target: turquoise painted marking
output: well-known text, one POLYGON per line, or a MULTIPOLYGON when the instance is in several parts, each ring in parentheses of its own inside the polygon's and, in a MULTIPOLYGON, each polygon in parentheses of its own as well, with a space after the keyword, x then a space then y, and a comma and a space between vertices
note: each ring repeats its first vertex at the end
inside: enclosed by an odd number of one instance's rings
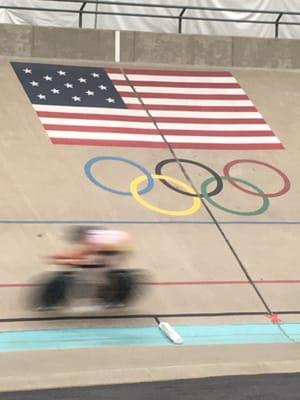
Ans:
POLYGON ((96 328, 54 329, 23 331, 4 332, 0 333, 0 352, 24 351, 39 350, 69 349, 82 348, 89 348, 113 346, 128 345, 168 345, 169 341, 163 335, 158 328, 154 327, 128 328, 123 328, 115 327, 113 328, 96 328))
MULTIPOLYGON (((221 325, 213 326, 215 325, 207 326, 176 326, 175 329, 184 339, 184 343, 187 345, 207 345, 230 344, 242 344, 275 343, 288 343, 290 342, 287 337, 283 335, 276 325, 266 324, 245 324, 241 325, 221 325)), ((300 335, 300 323, 297 328, 300 335)))
POLYGON ((300 343, 300 324, 294 323, 295 324, 292 323, 288 324, 282 324, 282 326, 286 334, 292 338, 296 341, 300 343))
MULTIPOLYGON (((73 328, 0 332, 0 352, 8 352, 42 350, 69 349, 126 346, 130 345, 135 346, 160 346, 173 345, 157 327, 134 327, 130 328, 115 327, 111 328, 73 328)), ((289 343, 291 342, 280 330, 277 325, 269 324, 237 324, 233 325, 174 325, 174 329, 183 337, 184 345, 213 345, 230 344, 289 343)), ((295 340, 300 340, 300 323, 282 324, 281 326, 289 336, 295 340)))

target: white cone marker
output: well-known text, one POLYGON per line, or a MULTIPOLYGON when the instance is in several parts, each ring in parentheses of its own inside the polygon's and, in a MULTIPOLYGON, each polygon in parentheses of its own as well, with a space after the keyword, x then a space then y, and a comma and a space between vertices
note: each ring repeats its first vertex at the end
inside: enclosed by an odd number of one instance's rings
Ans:
POLYGON ((159 325, 159 327, 173 343, 177 344, 181 344, 183 343, 183 339, 182 338, 172 327, 169 323, 165 322, 161 322, 159 325))

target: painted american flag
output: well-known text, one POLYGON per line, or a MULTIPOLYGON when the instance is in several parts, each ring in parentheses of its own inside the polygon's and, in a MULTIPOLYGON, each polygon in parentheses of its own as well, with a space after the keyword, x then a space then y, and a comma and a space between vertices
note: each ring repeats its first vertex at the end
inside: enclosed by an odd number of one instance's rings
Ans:
POLYGON ((174 148, 209 149, 283 149, 284 147, 230 72, 220 71, 174 71, 147 69, 82 67, 76 66, 13 62, 11 64, 34 108, 44 128, 52 142, 56 144, 143 147, 167 147, 167 143, 174 148))

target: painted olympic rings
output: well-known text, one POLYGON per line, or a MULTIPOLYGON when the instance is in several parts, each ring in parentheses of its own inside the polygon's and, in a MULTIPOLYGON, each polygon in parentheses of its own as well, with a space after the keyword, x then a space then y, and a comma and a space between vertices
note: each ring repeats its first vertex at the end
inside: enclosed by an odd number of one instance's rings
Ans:
MULTIPOLYGON (((207 195, 212 196, 214 196, 221 192, 223 188, 223 184, 222 180, 218 174, 213 170, 209 167, 205 165, 192 160, 184 159, 178 159, 178 161, 185 163, 193 164, 202 168, 206 170, 212 174, 216 181, 216 188, 207 195)), ((171 185, 167 180, 161 179, 161 182, 168 187, 173 190, 179 193, 194 197, 202 197, 204 196, 200 193, 190 193, 179 189, 171 185)), ((157 175, 161 175, 162 170, 163 166, 170 163, 177 162, 177 160, 175 159, 167 159, 162 161, 161 161, 157 164, 155 168, 155 172, 157 175)))
POLYGON ((215 207, 229 213, 244 216, 251 216, 258 215, 266 211, 270 205, 269 197, 276 197, 285 194, 291 187, 289 179, 283 172, 269 164, 259 161, 244 159, 234 160, 228 163, 224 167, 224 176, 221 176, 211 168, 205 165, 195 161, 187 159, 178 159, 179 162, 192 164, 200 167, 211 173, 212 177, 205 180, 201 185, 199 194, 196 190, 186 183, 176 178, 166 175, 161 174, 163 166, 177 161, 174 159, 168 159, 160 161, 155 168, 155 174, 151 174, 148 170, 139 164, 126 158, 110 156, 93 157, 85 164, 84 169, 86 176, 92 183, 101 188, 112 193, 125 196, 133 196, 134 199, 146 208, 159 213, 174 216, 181 216, 190 215, 196 212, 200 207, 202 198, 215 207), (111 188, 100 182, 94 175, 92 169, 95 163, 107 160, 120 161, 136 167, 143 174, 134 178, 130 185, 130 191, 123 191, 111 188), (266 193, 254 184, 242 179, 230 175, 231 168, 235 165, 240 163, 252 163, 265 166, 278 173, 283 180, 284 184, 280 191, 272 193, 266 193), (154 186, 154 180, 159 180, 167 187, 181 194, 188 196, 193 197, 193 203, 191 207, 183 210, 172 210, 160 208, 151 204, 141 196, 151 191, 154 186), (257 209, 253 211, 239 211, 224 207, 211 198, 222 192, 224 179, 238 189, 251 195, 262 197, 262 205, 257 209), (142 190, 138 190, 139 185, 147 180, 147 185, 142 190), (216 186, 212 191, 208 191, 208 186, 215 181, 216 186))
POLYGON ((247 212, 238 211, 226 208, 220 205, 213 200, 211 198, 208 194, 207 191, 207 187, 214 179, 213 177, 208 179, 202 183, 201 188, 201 192, 203 196, 209 203, 222 210, 233 214, 247 216, 251 216, 258 215, 262 213, 268 209, 269 205, 269 200, 262 190, 253 184, 240 178, 236 178, 225 176, 221 176, 221 179, 227 180, 231 180, 240 182, 250 187, 258 192, 263 199, 263 203, 261 207, 259 209, 252 211, 245 211, 247 212))
MULTIPOLYGON (((131 182, 130 187, 131 192, 134 198, 141 204, 145 207, 156 212, 168 215, 177 216, 184 216, 192 214, 197 211, 200 207, 201 203, 200 197, 198 196, 194 198, 192 207, 185 210, 175 211, 163 209, 152 205, 148 202, 142 198, 137 189, 140 183, 147 179, 146 177, 142 175, 136 178, 131 182)), ((183 182, 178 179, 165 175, 156 174, 151 176, 152 178, 161 180, 170 181, 185 189, 189 194, 195 194, 195 190, 190 186, 183 182)))
POLYGON ((129 164, 135 167, 141 171, 147 178, 148 183, 146 187, 140 191, 140 195, 148 193, 152 189, 154 185, 154 181, 150 173, 142 166, 137 163, 126 158, 121 157, 105 156, 95 157, 91 159, 86 163, 84 167, 85 173, 89 180, 97 186, 107 191, 117 194, 126 196, 130 196, 133 194, 130 192, 125 192, 110 188, 101 183, 96 179, 92 173, 92 168, 94 164, 100 161, 106 160, 110 160, 119 161, 129 164))
MULTIPOLYGON (((282 189, 280 191, 272 193, 265 193, 262 195, 269 197, 277 197, 282 195, 289 191, 290 187, 290 182, 288 177, 281 171, 275 167, 269 164, 260 161, 245 159, 241 159, 243 160, 235 160, 230 162, 225 165, 223 171, 225 176, 231 177, 230 176, 230 169, 235 165, 241 163, 252 163, 265 166, 278 173, 283 180, 284 184, 282 189)), ((258 192, 254 192, 246 189, 235 183, 234 179, 228 179, 228 180, 232 185, 241 190, 247 193, 252 194, 258 196, 263 196, 258 192)))

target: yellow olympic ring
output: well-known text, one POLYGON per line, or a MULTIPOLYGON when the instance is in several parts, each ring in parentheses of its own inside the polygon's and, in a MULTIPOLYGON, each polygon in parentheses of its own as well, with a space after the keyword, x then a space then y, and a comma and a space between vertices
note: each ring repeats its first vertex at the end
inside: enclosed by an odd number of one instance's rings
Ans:
MULTIPOLYGON (((150 204, 142 198, 138 192, 138 188, 139 184, 146 180, 147 176, 141 175, 133 180, 130 185, 130 190, 132 194, 136 201, 137 201, 145 207, 151 210, 162 214, 176 216, 184 216, 192 214, 196 212, 200 208, 201 202, 200 197, 193 197, 193 204, 190 208, 183 210, 175 211, 164 209, 154 206, 150 204)), ((159 175, 153 174, 155 175, 151 175, 153 179, 166 180, 176 184, 184 189, 190 193, 195 194, 195 190, 190 186, 183 182, 175 178, 169 176, 163 175, 159 175)))

